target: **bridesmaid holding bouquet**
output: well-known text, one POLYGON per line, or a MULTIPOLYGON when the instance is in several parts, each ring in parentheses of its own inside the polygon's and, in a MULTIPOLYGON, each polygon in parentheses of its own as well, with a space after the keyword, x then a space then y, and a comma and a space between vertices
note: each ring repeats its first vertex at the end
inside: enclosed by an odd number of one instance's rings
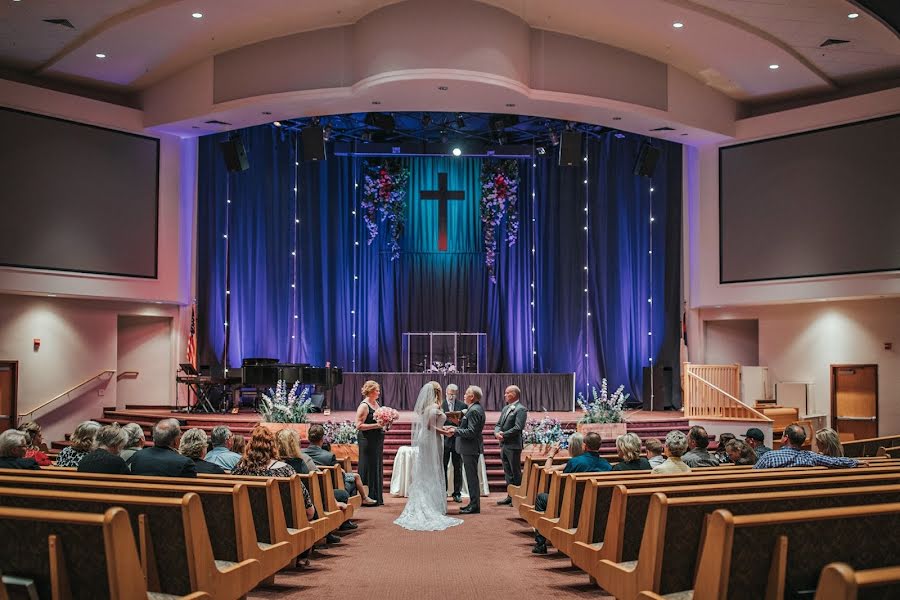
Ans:
POLYGON ((370 498, 376 501, 378 505, 383 505, 383 450, 385 435, 384 427, 375 420, 375 413, 380 407, 378 400, 380 393, 380 386, 377 382, 370 380, 364 383, 361 391, 363 399, 358 408, 356 416, 356 425, 358 432, 359 462, 359 474, 363 484, 367 486, 370 498))

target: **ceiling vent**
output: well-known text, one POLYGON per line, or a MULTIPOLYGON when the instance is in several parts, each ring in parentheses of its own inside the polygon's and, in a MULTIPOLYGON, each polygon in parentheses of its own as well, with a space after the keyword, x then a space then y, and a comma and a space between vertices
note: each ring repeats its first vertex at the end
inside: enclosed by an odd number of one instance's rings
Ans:
POLYGON ((43 21, 47 23, 62 26, 71 29, 75 29, 75 26, 67 19, 44 19, 43 21))
POLYGON ((663 127, 654 128, 649 131, 674 131, 675 129, 671 127, 667 126, 661 126, 663 127))
POLYGON ((818 46, 823 48, 829 46, 840 45, 849 43, 849 40, 838 39, 834 38, 828 38, 818 46))

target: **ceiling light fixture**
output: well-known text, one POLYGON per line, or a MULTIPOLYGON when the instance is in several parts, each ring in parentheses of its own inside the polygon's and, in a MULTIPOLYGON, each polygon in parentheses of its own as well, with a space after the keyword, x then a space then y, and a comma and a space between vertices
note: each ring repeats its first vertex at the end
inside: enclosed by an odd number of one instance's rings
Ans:
POLYGON ((674 27, 672 28, 680 29, 684 27, 684 23, 680 22, 674 22, 672 26, 674 27))
POLYGON ((192 17, 196 19, 199 19, 203 17, 203 14, 198 12, 194 12, 193 14, 192 12, 192 17))
POLYGON ((461 156, 462 152, 462 150, 458 147, 454 147, 452 150, 452 154, 457 157, 461 156))
POLYGON ((283 124, 279 121, 275 121, 274 120, 273 125, 277 127, 281 127, 282 125, 283 124))
POLYGON ((108 56, 104 53, 96 53, 95 56, 99 59, 103 59, 107 57, 108 56))
POLYGON ((854 12, 852 13, 850 13, 846 16, 850 19, 855 19, 859 17, 859 14, 854 12))
POLYGON ((768 69, 775 70, 779 69, 779 65, 777 64, 770 64, 768 69))
POLYGON ((446 91, 448 90, 448 86, 438 86, 438 88, 437 89, 441 91, 446 91))

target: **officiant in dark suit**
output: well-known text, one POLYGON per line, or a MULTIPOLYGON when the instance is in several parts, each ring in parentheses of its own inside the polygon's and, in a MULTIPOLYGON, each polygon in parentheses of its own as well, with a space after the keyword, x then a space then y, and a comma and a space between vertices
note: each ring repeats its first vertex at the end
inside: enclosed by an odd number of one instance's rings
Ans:
MULTIPOLYGON (((521 391, 517 386, 511 385, 506 388, 504 395, 506 405, 502 411, 493 433, 500 443, 502 465, 507 486, 512 485, 521 485, 521 455, 523 447, 522 433, 527 419, 527 410, 520 402, 521 391)), ((512 500, 508 493, 505 498, 497 502, 498 505, 512 505, 512 500)))
MULTIPOLYGON (((462 474, 462 457, 456 450, 456 435, 444 437, 443 462, 446 472, 451 462, 453 467, 453 492, 452 497, 455 502, 461 502, 462 474)), ((442 404, 442 409, 444 413, 455 412, 461 412, 466 409, 466 405, 462 401, 458 399, 458 386, 455 384, 449 384, 446 389, 445 399, 442 404)), ((449 492, 449 475, 447 478, 447 486, 449 492)))
POLYGON ((464 396, 464 401, 468 408, 455 432, 456 438, 456 450, 462 457, 468 491, 470 500, 468 504, 460 509, 460 514, 480 514, 480 487, 478 473, 479 459, 483 452, 483 430, 485 422, 485 412, 480 402, 484 394, 479 386, 469 386, 464 396))

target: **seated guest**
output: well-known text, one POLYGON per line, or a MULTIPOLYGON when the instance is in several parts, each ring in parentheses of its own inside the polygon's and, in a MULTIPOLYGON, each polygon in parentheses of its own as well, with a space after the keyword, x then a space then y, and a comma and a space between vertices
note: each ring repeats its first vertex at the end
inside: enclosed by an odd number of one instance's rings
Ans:
POLYGON ((683 432, 675 430, 668 433, 665 439, 664 453, 667 458, 663 463, 651 469, 653 474, 661 474, 690 472, 691 468, 682 461, 682 455, 686 452, 688 444, 687 437, 683 432))
POLYGON ((771 450, 772 449, 764 445, 765 437, 763 431, 758 428, 749 428, 746 433, 744 441, 754 449, 758 459, 771 450))
POLYGON ((806 438, 806 431, 798 425, 792 424, 784 429, 781 448, 767 452, 759 458, 753 468, 757 469, 791 467, 810 467, 814 466, 837 467, 849 467, 866 466, 866 463, 849 458, 828 456, 800 449, 806 438))
POLYGON ((316 464, 306 453, 302 452, 300 444, 300 438, 298 432, 292 429, 285 428, 278 431, 276 435, 276 442, 278 446, 279 455, 282 460, 294 468, 297 473, 303 474, 307 474, 318 470, 316 464))
POLYGON ((142 426, 136 423, 129 423, 122 428, 128 436, 125 447, 120 453, 120 457, 127 461, 138 451, 145 446, 145 434, 142 426))
POLYGON ((736 465, 752 465, 756 463, 757 459, 756 453, 750 445, 736 439, 731 439, 725 446, 725 450, 730 462, 736 465))
POLYGON ((204 460, 207 455, 208 436, 202 429, 194 428, 186 432, 182 437, 179 444, 179 452, 183 455, 193 460, 197 473, 216 474, 225 474, 224 469, 218 465, 204 460))
MULTIPOLYGON (((597 472, 606 472, 612 469, 610 463, 599 455, 602 442, 600 434, 593 432, 589 432, 584 437, 585 452, 580 455, 568 460, 562 473, 597 472)), ((547 554, 546 538, 539 533, 535 534, 535 544, 531 553, 542 554, 547 554)), ((546 510, 549 497, 548 493, 539 493, 535 500, 535 510, 542 512, 546 510)))
POLYGON ((0 468, 7 469, 30 469, 28 470, 40 469, 40 467, 33 458, 24 458, 29 445, 28 435, 20 430, 10 429, 0 433, 0 468))
POLYGON ((234 449, 234 442, 237 436, 233 436, 231 431, 226 425, 219 425, 212 429, 210 437, 212 448, 207 454, 205 460, 218 466, 227 471, 231 471, 237 464, 241 457, 241 453, 234 449))
MULTIPOLYGON (((579 431, 571 435, 568 440, 568 453, 571 459, 584 453, 584 437, 579 431)), ((550 470, 563 470, 566 465, 565 463, 557 465, 552 464, 560 449, 560 443, 556 443, 552 445, 544 464, 544 468, 550 470)))
POLYGON ((682 461, 688 466, 692 468, 720 466, 717 458, 708 452, 709 438, 705 428, 696 425, 690 428, 688 436, 688 446, 689 450, 682 456, 682 461))
POLYGON ((726 450, 726 446, 728 442, 738 438, 732 433, 723 433, 718 436, 718 442, 715 456, 720 464, 730 463, 731 461, 726 450))
POLYGON ((170 418, 159 421, 153 428, 154 447, 146 447, 136 453, 127 461, 132 473, 136 475, 142 475, 176 477, 196 477, 197 473, 193 460, 178 453, 177 449, 181 436, 180 426, 177 419, 170 418))
POLYGON ((612 467, 612 471, 645 470, 649 471, 652 468, 647 458, 641 456, 641 441, 638 435, 631 433, 627 433, 617 437, 616 442, 617 452, 621 461, 612 467))
POLYGON ((77 467, 83 457, 92 449, 95 435, 102 425, 94 421, 86 421, 79 424, 71 436, 70 441, 70 445, 62 450, 59 454, 56 461, 56 466, 63 467, 77 467))
POLYGON ((662 442, 656 438, 650 438, 644 441, 644 446, 646 450, 648 461, 652 468, 660 465, 667 459, 664 455, 664 446, 662 442))
POLYGON ((837 432, 830 428, 825 428, 817 431, 814 436, 817 452, 826 456, 835 457, 844 457, 844 451, 837 432))
POLYGON ((243 455, 245 449, 246 441, 245 437, 240 434, 233 434, 231 440, 231 451, 241 456, 243 455))
MULTIPOLYGON (((326 466, 334 466, 338 464, 335 455, 322 447, 324 438, 324 427, 316 424, 310 427, 308 434, 309 445, 305 452, 317 465, 326 466)), ((355 473, 344 473, 344 490, 335 489, 335 498, 340 502, 347 502, 350 495, 357 491, 364 496, 363 504, 367 506, 375 506, 378 502, 368 497, 359 475, 355 473)))
POLYGON ((102 426, 95 435, 93 449, 82 458, 77 468, 78 472, 110 474, 131 474, 125 461, 121 458, 120 453, 128 439, 128 434, 115 422, 111 425, 102 426))
POLYGON ((289 477, 297 473, 292 467, 280 460, 274 436, 270 430, 263 426, 257 424, 252 431, 250 440, 245 452, 241 459, 231 472, 236 475, 247 475, 271 477, 289 477))
POLYGON ((29 421, 20 425, 18 429, 26 434, 29 443, 29 447, 25 454, 25 458, 33 458, 38 465, 43 466, 49 466, 51 462, 47 453, 48 449, 42 438, 41 427, 36 421, 29 421))

